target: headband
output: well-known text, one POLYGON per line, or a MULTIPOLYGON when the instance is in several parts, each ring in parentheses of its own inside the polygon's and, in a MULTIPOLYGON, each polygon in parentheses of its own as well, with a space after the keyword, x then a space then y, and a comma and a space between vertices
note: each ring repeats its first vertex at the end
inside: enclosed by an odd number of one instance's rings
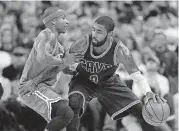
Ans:
POLYGON ((65 11, 63 10, 59 10, 51 14, 43 19, 43 23, 45 24, 51 20, 53 20, 55 18, 59 17, 63 15, 65 15, 65 11))

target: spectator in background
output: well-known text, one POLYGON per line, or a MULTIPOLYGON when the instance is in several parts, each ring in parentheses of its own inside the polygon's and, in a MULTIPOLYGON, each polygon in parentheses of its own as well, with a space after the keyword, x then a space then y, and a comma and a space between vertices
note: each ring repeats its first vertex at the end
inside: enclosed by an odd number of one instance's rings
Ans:
POLYGON ((145 23, 144 22, 143 29, 143 34, 144 32, 143 38, 144 36, 142 43, 140 43, 140 44, 142 48, 145 47, 149 46, 150 48, 150 45, 155 35, 155 30, 157 25, 158 26, 159 23, 160 25, 160 22, 157 18, 153 17, 149 17, 145 23))
POLYGON ((175 115, 174 114, 175 120, 174 131, 178 131, 179 127, 178 129, 178 108, 179 110, 178 105, 179 93, 176 93, 174 96, 174 103, 175 115))
POLYGON ((18 47, 18 46, 14 48, 11 56, 12 61, 11 65, 8 65, 10 66, 4 68, 3 71, 2 75, 9 80, 10 80, 11 84, 12 93, 13 97, 15 95, 16 97, 18 93, 19 83, 18 85, 20 77, 22 73, 23 68, 25 64, 27 58, 30 52, 30 50, 26 48, 22 47, 18 47))
POLYGON ((160 62, 159 60, 155 55, 151 54, 149 55, 151 56, 145 59, 145 63, 147 71, 144 75, 147 79, 148 82, 150 86, 153 91, 154 92, 158 94, 160 94, 161 97, 163 97, 169 93, 169 83, 168 79, 164 76, 158 73, 158 71, 160 68, 160 62))
POLYGON ((8 10, 6 16, 4 18, 4 22, 8 22, 13 25, 16 25, 17 24, 17 20, 19 15, 17 11, 15 10, 8 10))
POLYGON ((6 5, 8 10, 14 10, 18 12, 21 12, 22 10, 23 5, 24 3, 20 1, 9 1, 5 2, 6 5))
POLYGON ((133 28, 132 37, 136 42, 137 46, 138 46, 138 50, 140 51, 143 49, 141 49, 143 45, 142 44, 144 36, 143 30, 143 26, 144 22, 143 21, 143 17, 141 16, 137 16, 136 18, 132 20, 131 24, 133 28))
POLYGON ((0 1, 0 27, 3 21, 4 15, 5 17, 6 9, 6 4, 4 2, 0 1))
POLYGON ((82 3, 85 8, 84 9, 84 15, 88 16, 89 17, 91 18, 89 19, 95 19, 99 14, 99 7, 100 7, 99 3, 98 3, 94 1, 85 1, 82 3))
POLYGON ((89 33, 91 31, 91 27, 88 21, 86 20, 84 19, 86 18, 82 19, 81 18, 80 25, 79 24, 81 31, 81 35, 84 34, 89 33))
MULTIPOLYGON (((147 47, 143 49, 142 56, 143 61, 144 65, 143 68, 141 68, 139 67, 143 74, 146 78, 148 81, 150 85, 150 86, 155 93, 159 93, 163 98, 166 94, 168 94, 170 89, 169 82, 167 78, 168 77, 162 76, 164 75, 159 74, 160 66, 160 61, 153 50, 151 48, 147 47), (162 81, 164 82, 161 82, 162 81)), ((135 87, 135 83, 132 88, 136 95, 140 98, 142 98, 141 94, 140 96, 140 91, 138 90, 134 90, 138 87, 135 87)))
POLYGON ((178 92, 177 80, 178 76, 177 78, 178 72, 177 74, 178 70, 178 58, 176 52, 172 51, 170 51, 167 47, 168 42, 165 35, 163 34, 159 34, 158 36, 157 34, 151 44, 153 48, 153 49, 156 53, 157 56, 161 62, 161 66, 160 73, 167 77, 169 80, 170 87, 170 91, 173 95, 174 94, 178 92))
POLYGON ((29 14, 23 13, 20 18, 22 26, 22 32, 20 32, 19 39, 18 43, 23 46, 29 47, 32 48, 35 37, 36 32, 37 20, 36 16, 32 14, 29 14))
MULTIPOLYGON (((167 104, 168 102, 170 108, 171 114, 172 116, 174 113, 174 107, 173 100, 172 96, 169 91, 170 87, 169 88, 169 83, 168 79, 164 76, 158 73, 158 71, 160 68, 160 62, 158 58, 152 52, 148 50, 148 52, 145 52, 144 61, 146 68, 146 72, 144 72, 144 75, 148 82, 153 92, 157 93, 155 94, 160 94, 160 96, 165 98, 167 100, 167 104), (148 55, 145 54, 149 53, 148 54, 148 55)), ((140 127, 137 123, 136 119, 131 116, 127 116, 127 117, 122 120, 124 121, 122 121, 124 125, 130 121, 131 125, 130 126, 126 126, 127 129, 130 130, 134 128, 134 126, 138 128, 140 127)), ((160 131, 172 131, 172 130, 174 127, 174 122, 172 121, 168 123, 170 124, 163 124, 159 127, 160 131)), ((140 91, 135 84, 134 82, 132 88, 132 89, 135 94, 141 99, 143 99, 143 95, 141 95, 140 91)))
POLYGON ((2 84, 0 82, 0 101, 4 91, 3 90, 2 84))
POLYGON ((42 129, 44 129, 46 125, 46 121, 39 115, 31 109, 23 104, 23 103, 20 102, 18 98, 14 97, 12 97, 10 98, 4 102, 3 103, 8 112, 14 116, 19 124, 19 126, 25 130, 30 131, 45 131, 42 129), (25 116, 27 117, 24 117, 25 116))
POLYGON ((0 130, 3 131, 22 131, 20 128, 18 123, 16 119, 13 114, 12 114, 5 108, 4 104, 0 102, 0 122, 1 122, 0 126, 0 130))
POLYGON ((11 64, 12 60, 11 62, 11 58, 10 54, 4 51, 1 51, 0 49, 0 83, 2 84, 3 92, 2 97, 1 95, 1 100, 4 101, 8 99, 11 95, 11 90, 12 92, 11 88, 11 84, 10 81, 6 78, 2 76, 3 69, 11 64))
POLYGON ((14 10, 8 10, 6 16, 5 15, 3 23, 9 23, 12 27, 13 31, 12 29, 13 35, 13 40, 16 41, 17 41, 18 34, 19 32, 19 28, 18 30, 19 26, 19 21, 20 13, 18 11, 14 10))
POLYGON ((36 2, 34 1, 25 1, 24 3, 23 1, 22 11, 23 13, 30 14, 35 14, 36 12, 36 2))
POLYGON ((2 45, 1 48, 1 50, 3 50, 10 53, 16 45, 16 41, 14 41, 13 37, 14 39, 13 29, 12 25, 9 23, 3 23, 3 24, 0 29, 0 43, 1 43, 0 45, 2 45))
POLYGON ((141 65, 142 61, 142 57, 139 51, 140 51, 136 41, 134 41, 136 40, 132 38, 134 37, 130 37, 127 39, 125 39, 126 46, 127 46, 129 50, 130 50, 135 62, 136 62, 137 65, 141 65))

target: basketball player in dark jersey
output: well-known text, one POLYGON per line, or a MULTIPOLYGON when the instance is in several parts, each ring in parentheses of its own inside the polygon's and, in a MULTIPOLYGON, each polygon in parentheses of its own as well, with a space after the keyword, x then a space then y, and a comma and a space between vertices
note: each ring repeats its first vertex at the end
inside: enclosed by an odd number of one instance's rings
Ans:
POLYGON ((113 35, 114 25, 114 21, 110 17, 106 16, 101 16, 95 20, 94 24, 92 28, 92 33, 85 36, 78 38, 70 48, 69 52, 78 55, 84 55, 84 57, 81 61, 81 63, 76 67, 77 75, 73 77, 70 83, 69 102, 70 106, 74 112, 74 117, 70 124, 67 127, 67 131, 78 131, 80 123, 79 121, 84 111, 86 105, 92 98, 96 97, 104 109, 110 116, 114 120, 119 119, 129 114, 135 115, 141 123, 143 131, 156 131, 155 127, 150 125, 145 122, 142 116, 142 103, 137 97, 120 79, 115 73, 116 70, 120 64, 123 64, 128 72, 131 78, 138 86, 142 91, 145 96, 145 102, 152 98, 156 102, 165 102, 165 100, 152 92, 148 84, 144 78, 141 74, 133 59, 129 50, 121 41, 114 38, 113 35), (78 54, 75 52, 81 52, 78 54))

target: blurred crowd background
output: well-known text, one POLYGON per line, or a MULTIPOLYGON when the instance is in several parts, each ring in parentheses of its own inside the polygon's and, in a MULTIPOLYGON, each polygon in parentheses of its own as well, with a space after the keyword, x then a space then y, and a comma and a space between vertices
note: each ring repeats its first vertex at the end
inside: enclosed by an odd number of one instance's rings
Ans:
MULTIPOLYGON (((101 15, 108 15, 112 17, 115 22, 115 27, 114 36, 122 40, 124 44, 128 47, 131 52, 138 67, 148 81, 153 91, 166 99, 170 107, 171 115, 165 124, 162 124, 159 128, 160 131, 178 131, 178 49, 178 1, 107 1, 26 1, 0 1, 0 82, 2 86, 0 86, 0 131, 42 131, 45 126, 46 122, 38 115, 19 101, 17 93, 18 85, 18 81, 20 77, 26 60, 33 45, 34 40, 38 33, 45 28, 40 17, 45 9, 50 6, 57 6, 62 9, 67 10, 69 14, 67 18, 70 22, 67 33, 59 36, 59 42, 68 48, 80 35, 88 33, 91 31, 91 26, 96 18, 101 15)), ((132 116, 128 116, 115 122, 110 119, 96 99, 93 99, 90 103, 86 110, 86 114, 83 116, 80 131, 140 131, 140 126, 137 120, 132 116)), ((116 73, 120 76, 122 80, 126 83, 142 101, 143 95, 130 78, 123 65, 120 65, 116 73)))

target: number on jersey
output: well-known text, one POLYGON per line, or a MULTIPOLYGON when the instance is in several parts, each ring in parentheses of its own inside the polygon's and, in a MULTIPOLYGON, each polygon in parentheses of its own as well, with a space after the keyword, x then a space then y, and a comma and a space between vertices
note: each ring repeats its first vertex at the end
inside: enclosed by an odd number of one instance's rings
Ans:
POLYGON ((98 83, 98 76, 96 75, 92 75, 88 78, 95 83, 98 83))

